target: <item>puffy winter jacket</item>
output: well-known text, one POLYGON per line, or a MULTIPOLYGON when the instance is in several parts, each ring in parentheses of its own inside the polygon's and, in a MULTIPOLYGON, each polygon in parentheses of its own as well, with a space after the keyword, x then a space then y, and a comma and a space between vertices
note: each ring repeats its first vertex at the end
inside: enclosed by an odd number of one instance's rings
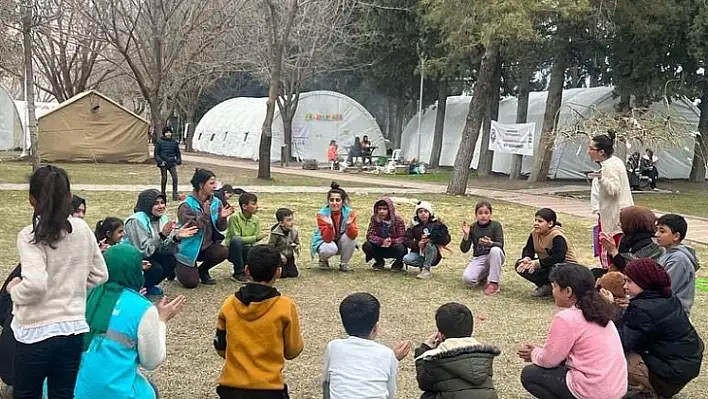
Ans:
POLYGON ((679 300, 675 295, 665 299, 659 292, 646 290, 632 299, 621 320, 620 335, 625 351, 639 354, 647 366, 652 387, 663 397, 673 397, 689 382, 699 375, 704 348, 704 344, 689 320, 679 300))
POLYGON ((182 163, 180 150, 178 142, 162 136, 156 143, 154 153, 154 158, 158 166, 164 164, 167 166, 179 165, 182 163))
MULTIPOLYGON (((432 215, 430 218, 424 225, 419 222, 417 217, 414 217, 412 225, 406 230, 403 242, 403 244, 413 252, 419 252, 418 244, 421 240, 424 232, 427 228, 429 236, 428 237, 431 242, 439 247, 445 247, 450 243, 451 239, 447 226, 432 215)), ((438 255, 436 260, 431 264, 434 266, 438 265, 442 259, 442 251, 438 251, 438 255)))
POLYGON ((489 345, 480 343, 472 338, 446 339, 438 348, 432 349, 424 344, 415 351, 416 359, 415 361, 419 388, 424 391, 420 399, 497 399, 498 397, 493 381, 493 359, 500 354, 499 349, 489 345))

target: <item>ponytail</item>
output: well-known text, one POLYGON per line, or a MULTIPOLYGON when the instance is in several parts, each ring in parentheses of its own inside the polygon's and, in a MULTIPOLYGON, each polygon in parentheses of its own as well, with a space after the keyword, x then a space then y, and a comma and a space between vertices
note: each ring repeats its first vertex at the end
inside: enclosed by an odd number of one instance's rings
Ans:
POLYGON ((99 242, 102 240, 110 238, 116 230, 120 227, 124 225, 123 221, 121 219, 114 217, 108 217, 104 219, 97 222, 96 227, 94 233, 97 240, 99 242))
POLYGON ((612 304, 603 299, 599 293, 595 288, 595 281, 594 277, 588 268, 581 265, 569 263, 563 263, 555 266, 550 273, 549 280, 557 284, 560 288, 564 289, 570 287, 576 299, 575 306, 581 310, 585 319, 589 322, 592 322, 604 327, 612 320, 615 314, 614 309, 612 304))
POLYGON ((45 244, 56 249, 56 244, 62 237, 64 232, 71 233, 71 225, 68 220, 73 210, 71 200, 70 184, 68 176, 65 170, 51 165, 46 165, 36 170, 30 179, 30 185, 29 189, 34 209, 32 220, 34 238, 33 242, 37 244, 45 244))

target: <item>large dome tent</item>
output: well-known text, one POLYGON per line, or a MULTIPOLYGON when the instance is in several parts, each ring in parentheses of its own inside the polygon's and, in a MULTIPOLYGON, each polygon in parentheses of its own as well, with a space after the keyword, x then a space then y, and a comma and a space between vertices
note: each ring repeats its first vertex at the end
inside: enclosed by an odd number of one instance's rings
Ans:
POLYGON ((4 151, 16 149, 21 147, 23 134, 21 118, 16 108, 11 95, 4 85, 0 84, 0 150, 4 151))
MULTIPOLYGON (((617 100, 613 94, 614 87, 596 87, 564 90, 562 106, 559 115, 559 130, 569 129, 577 119, 577 114, 588 116, 591 108, 603 113, 613 112, 617 100)), ((559 137, 556 142, 548 177, 556 179, 577 179, 584 178, 583 172, 598 168, 589 158, 586 151, 587 143, 582 140, 567 141, 559 137)), ((441 161, 442 166, 453 166, 469 108, 470 96, 448 97, 441 161)), ((693 138, 686 138, 683 142, 671 149, 657 148, 653 149, 661 161, 656 165, 661 178, 678 179, 686 179, 690 175, 694 142, 693 138)), ((529 100, 528 121, 536 124, 535 138, 537 146, 539 140, 546 106, 547 92, 531 92, 529 100)), ((689 130, 698 132, 699 111, 695 105, 685 100, 673 100, 670 106, 672 113, 676 113, 688 126, 689 130)), ((409 159, 417 156, 417 115, 404 128, 401 148, 403 156, 409 159)), ((518 98, 508 97, 501 100, 498 122, 513 124, 516 120, 518 98)), ((432 137, 436 118, 436 104, 425 109, 422 116, 421 133, 422 138, 432 137)), ((492 171, 506 174, 510 172, 513 155, 496 152, 494 156, 492 171)), ((421 139, 421 160, 425 162, 429 161, 432 140, 421 139)), ((533 157, 523 156, 522 173, 526 174, 530 173, 533 161, 533 157)), ((481 135, 477 145, 471 167, 476 168, 478 164, 481 141, 481 135)), ((645 147, 638 143, 632 143, 627 153, 638 151, 643 154, 645 147)), ((652 105, 651 109, 658 110, 666 106, 661 102, 652 105)))
MULTIPOLYGON (((298 107, 292 123, 293 132, 292 156, 302 159, 315 159, 320 162, 327 162, 327 148, 331 140, 336 140, 341 149, 346 146, 352 145, 355 137, 368 136, 373 146, 377 147, 374 155, 385 154, 385 141, 375 118, 360 104, 346 95, 330 91, 314 91, 300 94, 298 107)), ((193 145, 195 150, 221 155, 258 160, 258 156, 262 125, 265 118, 267 98, 238 97, 227 100, 217 105, 206 113, 195 128, 193 145)), ((275 162, 281 158, 281 149, 284 142, 283 122, 277 106, 272 127, 273 133, 270 159, 275 162)))

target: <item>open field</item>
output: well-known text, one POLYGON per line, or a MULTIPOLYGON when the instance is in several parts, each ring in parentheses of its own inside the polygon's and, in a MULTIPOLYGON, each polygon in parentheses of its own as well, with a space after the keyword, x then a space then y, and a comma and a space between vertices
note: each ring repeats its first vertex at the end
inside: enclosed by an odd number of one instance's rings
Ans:
MULTIPOLYGON (((259 197, 260 215, 264 229, 274 223, 274 211, 282 205, 295 210, 303 244, 302 275, 299 279, 279 282, 277 286, 284 294, 293 297, 298 306, 306 344, 305 350, 299 358, 286 364, 285 373, 294 398, 321 398, 322 358, 327 341, 345 335, 338 316, 338 303, 349 293, 366 290, 377 296, 382 304, 379 341, 389 346, 400 340, 411 339, 417 346, 434 331, 434 312, 439 305, 451 301, 461 302, 470 307, 475 315, 475 335, 478 339, 499 346, 503 354, 495 360, 495 382, 502 399, 528 398, 518 380, 523 363, 516 355, 518 344, 528 341, 543 342, 550 320, 556 310, 551 299, 534 300, 530 297, 531 285, 516 275, 510 264, 519 256, 529 231, 534 209, 494 201, 495 218, 504 224, 508 258, 503 277, 501 295, 490 298, 484 297, 480 289, 470 290, 463 286, 460 278, 468 257, 457 249, 461 234, 458 227, 465 218, 469 219, 476 199, 433 195, 436 213, 448 223, 453 236, 452 251, 435 271, 435 277, 429 281, 418 281, 413 273, 398 275, 387 272, 373 273, 363 263, 363 254, 358 250, 352 263, 356 271, 347 275, 310 269, 316 264, 308 257, 309 239, 314 227, 314 215, 324 201, 323 195, 301 194, 296 196, 280 194, 264 194, 259 197)), ((223 300, 237 289, 237 285, 229 280, 230 264, 224 263, 212 272, 219 285, 187 291, 172 282, 164 286, 167 295, 187 294, 188 302, 183 313, 175 318, 168 327, 168 361, 152 375, 161 391, 161 396, 168 399, 216 398, 215 386, 222 362, 213 350, 212 343, 216 315, 223 300)), ((0 235, 0 275, 5 276, 17 260, 15 246, 16 232, 30 221, 31 214, 26 192, 0 191, 0 210, 5 216, 5 234, 0 235)), ((133 207, 136 195, 131 193, 77 192, 87 199, 89 225, 106 216, 126 217, 133 207)), ((591 225, 588 221, 561 215, 561 220, 569 238, 585 263, 591 266, 591 225)), ((401 362, 398 398, 411 399, 419 397, 413 358, 409 357, 401 362)), ((708 293, 698 291, 692 319, 704 340, 708 339, 708 293)), ((680 397, 685 399, 704 398, 708 389, 708 365, 704 364, 702 375, 687 387, 680 397)), ((353 195, 352 204, 359 214, 358 220, 363 236, 375 196, 353 195)), ((398 212, 408 219, 414 207, 411 202, 398 205, 398 212)), ((699 257, 706 259, 708 248, 698 247, 699 257)), ((708 270, 704 267, 699 272, 700 277, 708 278, 708 270)), ((175 204, 170 203, 170 213, 174 215, 175 204)))

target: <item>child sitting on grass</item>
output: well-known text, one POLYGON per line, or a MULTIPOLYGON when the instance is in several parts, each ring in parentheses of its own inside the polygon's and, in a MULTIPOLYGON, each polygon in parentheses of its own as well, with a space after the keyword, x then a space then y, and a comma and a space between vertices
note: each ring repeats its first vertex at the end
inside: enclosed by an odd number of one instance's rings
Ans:
POLYGON ((406 231, 404 241, 404 245, 412 251, 403 258, 403 263, 406 265, 420 268, 420 272, 416 277, 420 279, 428 279, 432 277, 431 268, 439 264, 442 259, 441 249, 450 243, 451 239, 446 225, 435 217, 432 203, 425 201, 419 201, 415 208, 415 215, 413 219, 413 223, 406 231))
POLYGON ((380 302, 370 293, 355 293, 346 297, 340 304, 340 313, 344 327, 349 337, 345 339, 336 339, 328 343, 324 361, 324 377, 323 390, 325 399, 354 399, 371 398, 394 399, 396 391, 396 378, 398 370, 398 362, 407 356, 411 347, 410 341, 400 342, 393 350, 374 341, 377 335, 380 312, 380 302))
POLYGON ((112 246, 120 243, 124 236, 124 224, 122 220, 115 217, 106 217, 106 218, 97 222, 94 234, 95 234, 100 249, 103 252, 112 246))
POLYGON ((242 286, 235 294, 226 299, 219 313, 214 344, 216 351, 225 361, 218 383, 217 393, 221 399, 283 399, 289 397, 282 371, 286 360, 292 360, 302 352, 304 345, 296 306, 292 299, 281 295, 273 285, 281 275, 281 253, 271 245, 257 245, 250 249, 246 268, 253 281, 242 286))
POLYGON ((695 287, 696 273, 700 267, 698 259, 693 248, 682 244, 686 236, 688 226, 686 221, 682 216, 674 214, 667 214, 660 217, 657 221, 657 229, 656 236, 658 245, 665 249, 665 254, 657 262, 662 265, 671 278, 671 288, 674 294, 680 300, 687 315, 689 315, 695 298, 695 287))
POLYGON ((492 205, 486 201, 481 201, 475 207, 476 221, 471 226, 465 221, 462 226, 463 239, 460 244, 460 250, 465 254, 473 247, 473 252, 470 261, 463 274, 463 282, 470 287, 475 287, 481 283, 485 284, 484 295, 496 295, 499 291, 499 284, 505 259, 504 249, 504 238, 502 225, 496 221, 492 220, 492 205))
POLYGON ((295 255, 300 253, 300 244, 298 232, 294 225, 294 212, 286 208, 281 208, 276 211, 276 218, 278 222, 271 228, 270 235, 269 244, 275 247, 285 259, 284 265, 281 277, 286 278, 298 277, 299 273, 295 261, 295 255))
POLYGON ((414 352, 419 388, 425 392, 420 399, 465 399, 469 398, 484 399, 498 399, 492 378, 494 358, 502 353, 498 348, 481 343, 472 337, 473 327, 473 315, 465 305, 457 303, 448 303, 438 308, 435 318, 438 331, 433 335, 414 352))
POLYGON ((248 256, 249 251, 255 244, 264 239, 268 235, 261 233, 260 219, 255 215, 258 211, 258 199, 256 195, 251 193, 243 193, 239 197, 240 212, 232 216, 229 220, 224 242, 227 247, 229 252, 228 259, 234 266, 231 281, 243 282, 247 281, 247 275, 245 271, 245 262, 248 256))

